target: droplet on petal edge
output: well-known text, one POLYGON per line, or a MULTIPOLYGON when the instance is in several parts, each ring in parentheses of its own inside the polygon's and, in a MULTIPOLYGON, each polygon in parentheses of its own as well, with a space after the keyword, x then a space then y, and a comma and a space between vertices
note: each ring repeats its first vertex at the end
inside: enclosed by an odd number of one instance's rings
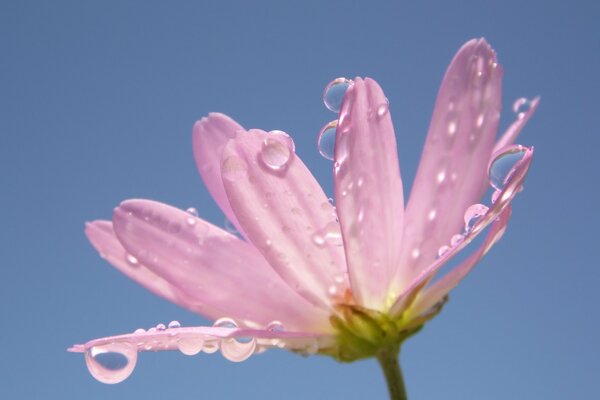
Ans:
POLYGON ((277 139, 268 137, 263 141, 263 145, 259 155, 259 157, 263 164, 269 169, 275 171, 283 170, 290 161, 294 154, 290 144, 285 144, 278 140, 277 139))
POLYGON ((520 119, 524 117, 527 111, 530 109, 532 105, 532 101, 527 98, 523 97, 516 99, 512 107, 514 113, 516 113, 518 118, 520 119))
POLYGON ((323 97, 323 101, 326 107, 331 111, 337 113, 340 111, 344 96, 349 87, 353 84, 353 81, 346 78, 341 77, 334 80, 329 83, 326 87, 324 91, 323 97))
POLYGON ((321 155, 328 160, 333 161, 334 159, 334 155, 336 136, 337 124, 337 120, 334 120, 325 125, 320 131, 318 138, 318 150, 321 155))
POLYGON ((283 131, 279 130, 273 130, 267 133, 273 138, 279 141, 283 144, 287 146, 292 152, 295 152, 295 143, 292 138, 289 134, 283 131))
MULTIPOLYGON (((220 345, 221 354, 230 361, 235 362, 240 362, 245 360, 251 356, 256 351, 257 345, 257 340, 253 337, 248 338, 230 338, 222 339, 220 345)), ((221 318, 213 324, 214 327, 231 328, 237 328, 238 326, 236 322, 229 318, 221 318)))
POLYGON ((524 157, 528 150, 526 147, 519 145, 512 145, 500 150, 492 156, 492 160, 489 165, 488 170, 489 183, 495 190, 502 190, 506 184, 510 179, 515 171, 518 164, 524 157))
POLYGON ((86 364, 91 375, 100 382, 108 384, 115 384, 121 382, 131 375, 135 367, 137 360, 137 350, 134 344, 127 343, 114 343, 98 346, 93 346, 85 352, 85 358, 86 364))
POLYGON ((464 215, 465 229, 465 233, 471 230, 482 216, 485 215, 489 208, 482 204, 474 204, 467 208, 464 215))
POLYGON ((187 224, 192 226, 196 224, 197 216, 198 218, 198 213, 196 209, 192 207, 186 209, 186 213, 189 215, 186 218, 186 220, 187 224))

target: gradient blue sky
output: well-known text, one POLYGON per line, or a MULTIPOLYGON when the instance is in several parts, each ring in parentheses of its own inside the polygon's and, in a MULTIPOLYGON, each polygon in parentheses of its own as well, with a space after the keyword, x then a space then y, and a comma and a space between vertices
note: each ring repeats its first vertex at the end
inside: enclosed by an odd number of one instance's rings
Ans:
POLYGON ((236 365, 217 355, 142 354, 132 378, 117 386, 102 385, 89 376, 82 357, 64 351, 72 343, 177 319, 189 326, 207 322, 148 293, 116 272, 95 253, 83 235, 83 221, 110 217, 112 208, 126 198, 152 198, 184 208, 195 206, 203 217, 221 226, 223 217, 197 176, 191 149, 191 128, 195 120, 212 111, 226 112, 247 127, 285 130, 294 136, 297 150, 330 194, 332 190, 331 164, 316 153, 316 132, 333 117, 321 104, 322 88, 337 76, 371 76, 378 80, 387 94, 396 128, 405 187, 410 189, 441 77, 456 50, 469 38, 484 36, 493 44, 505 69, 502 127, 513 121, 512 101, 521 96, 542 95, 541 106, 519 141, 537 148, 525 190, 517 199, 507 234, 469 278, 453 294, 443 313, 405 345, 401 356, 411 399, 589 399, 597 390, 600 325, 597 288, 600 271, 597 260, 598 187, 600 31, 600 2, 462 1, 460 8, 445 1, 351 2, 226 2, 74 1, 4 1, 0 3, 0 167, 1 322, 0 392, 4 398, 107 399, 156 398, 365 399, 386 397, 385 385, 374 360, 345 365, 320 357, 303 358, 275 350, 236 365))

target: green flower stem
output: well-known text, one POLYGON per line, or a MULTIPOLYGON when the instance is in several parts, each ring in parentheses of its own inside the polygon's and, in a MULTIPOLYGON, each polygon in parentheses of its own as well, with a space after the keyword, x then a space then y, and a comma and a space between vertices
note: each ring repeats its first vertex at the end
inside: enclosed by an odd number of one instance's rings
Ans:
POLYGON ((399 362, 399 346, 395 346, 392 348, 385 348, 380 350, 377 355, 377 358, 382 369, 386 380, 390 397, 390 400, 408 400, 403 377, 399 362))

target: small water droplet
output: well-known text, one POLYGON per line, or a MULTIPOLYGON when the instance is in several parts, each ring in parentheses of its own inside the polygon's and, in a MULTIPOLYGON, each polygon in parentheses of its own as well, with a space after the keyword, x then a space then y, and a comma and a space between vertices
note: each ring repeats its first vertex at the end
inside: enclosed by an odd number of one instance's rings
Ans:
POLYGON ((515 114, 516 113, 518 118, 520 119, 524 117, 527 111, 531 108, 532 102, 528 98, 522 97, 514 101, 512 108, 515 114))
POLYGON ((165 324, 161 323, 160 323, 156 325, 156 330, 158 331, 162 331, 166 329, 166 328, 165 324))
POLYGON ((188 215, 186 219, 187 224, 192 226, 196 224, 198 213, 196 209, 192 207, 189 208, 185 210, 188 215))
POLYGON ((438 254, 437 252, 438 259, 439 258, 443 256, 449 251, 450 247, 446 245, 442 245, 438 250, 438 254))
POLYGON ((146 330, 142 328, 139 328, 135 330, 134 333, 135 334, 142 334, 146 332, 146 330))
POLYGON ((488 173, 490 184, 495 190, 502 190, 507 182, 509 181, 515 171, 516 167, 528 150, 528 149, 520 145, 513 145, 501 150, 493 156, 492 160, 489 166, 488 173))
POLYGON ((336 137, 337 121, 334 120, 325 125, 321 130, 318 137, 318 150, 321 155, 325 158, 329 160, 334 160, 334 154, 336 137))
POLYGON ((474 204, 467 208, 464 215, 465 229, 466 232, 470 231, 480 218, 488 212, 488 207, 482 204, 474 204))
POLYGON ((456 234, 452 236, 451 239, 450 243, 452 247, 456 246, 464 240, 464 236, 461 234, 456 234))
POLYGON ((238 327, 237 323, 232 319, 231 318, 223 317, 214 322, 213 327, 226 328, 228 328, 233 329, 238 327))
POLYGON ((495 203, 499 196, 502 192, 501 190, 496 190, 492 193, 491 198, 491 202, 494 203, 495 203))
POLYGON ((271 138, 267 138, 263 141, 263 145, 259 155, 261 160, 265 166, 272 170, 278 171, 284 169, 292 158, 293 152, 288 145, 283 144, 278 140, 271 138))
POLYGON ((327 85, 324 91, 323 98, 324 103, 327 108, 331 111, 337 113, 339 112, 343 101, 344 96, 349 87, 353 84, 352 80, 345 78, 341 77, 334 80, 327 85))
POLYGON ((103 383, 109 384, 113 384, 121 382, 127 378, 134 370, 137 360, 137 350, 134 344, 128 343, 112 343, 99 346, 94 346, 87 350, 85 354, 85 360, 89 371, 94 378, 103 383))
POLYGON ((182 338, 177 342, 177 346, 180 352, 185 355, 192 356, 197 354, 202 351, 204 346, 204 342, 201 338, 193 337, 188 337, 186 338, 182 338))
POLYGON ((314 234, 312 237, 313 242, 317 245, 319 246, 323 246, 325 243, 325 238, 319 234, 314 234))
POLYGON ((284 332, 285 330, 284 324, 279 321, 275 320, 275 321, 270 322, 267 327, 267 330, 271 332, 284 332))
POLYGON ((416 259, 420 257, 420 249, 418 248, 414 248, 411 252, 411 257, 414 259, 416 259))
POLYGON ((130 254, 127 254, 126 259, 129 265, 136 267, 140 264, 139 263, 138 259, 134 256, 130 254))
POLYGON ((388 113, 389 109, 389 104, 386 100, 386 102, 378 106, 377 110, 377 114, 378 118, 382 118, 383 117, 388 113))
POLYGON ((168 328, 171 329, 176 328, 180 328, 181 326, 180 322, 175 320, 174 320, 170 322, 169 321, 168 328))

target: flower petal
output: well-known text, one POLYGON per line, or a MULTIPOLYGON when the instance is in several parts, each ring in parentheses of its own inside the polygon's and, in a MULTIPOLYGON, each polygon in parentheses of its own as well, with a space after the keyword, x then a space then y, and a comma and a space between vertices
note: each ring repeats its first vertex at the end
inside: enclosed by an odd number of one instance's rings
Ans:
POLYGON ((344 293, 348 287, 340 231, 333 208, 320 186, 307 168, 288 146, 274 135, 258 130, 253 130, 230 141, 223 152, 222 174, 225 187, 231 205, 242 227, 250 240, 287 284, 315 305, 329 309, 333 297, 344 293))
POLYGON ((102 338, 73 346, 67 351, 85 354, 86 363, 90 372, 95 378, 104 383, 118 383, 126 379, 133 371, 136 365, 138 352, 147 351, 161 351, 178 350, 187 355, 194 355, 201 352, 213 353, 219 350, 224 357, 233 362, 242 362, 252 355, 273 347, 286 349, 306 354, 314 354, 321 348, 328 348, 333 342, 334 336, 277 329, 256 329, 238 328, 233 321, 229 321, 230 327, 217 326, 209 327, 200 327, 152 328, 148 331, 138 330, 134 333, 102 338))
POLYGON ((192 138, 194 156, 198 170, 208 190, 227 218, 237 229, 241 233, 243 233, 232 210, 224 188, 221 177, 221 158, 222 152, 228 140, 234 138, 241 132, 245 132, 244 128, 232 119, 223 114, 217 113, 211 113, 195 123, 192 138))
POLYGON ((523 128, 537 109, 540 101, 540 97, 538 96, 532 100, 529 109, 518 116, 517 120, 513 122, 496 143, 494 147, 493 154, 503 148, 513 144, 523 128))
POLYGON ((501 88, 502 70, 497 62, 495 53, 484 39, 468 41, 459 51, 448 68, 440 89, 421 160, 406 211, 404 237, 401 260, 393 291, 397 292, 434 261, 440 246, 447 244, 453 234, 459 233, 462 229, 463 214, 466 208, 480 199, 482 186, 487 178, 486 172, 497 130, 501 105, 501 88))
POLYGON ((110 221, 97 220, 86 224, 85 233, 92 244, 102 257, 124 274, 155 294, 191 311, 208 316, 213 315, 217 316, 222 314, 222 312, 211 308, 196 299, 190 299, 188 295, 182 292, 178 287, 173 285, 150 270, 138 260, 126 251, 119 241, 114 232, 112 224, 110 221))
POLYGON ((494 221, 487 234, 484 242, 477 251, 439 280, 422 290, 415 299, 410 312, 417 316, 427 313, 431 309, 444 300, 450 291, 460 283, 473 268, 479 260, 483 258, 495 243, 497 243, 503 234, 510 218, 511 210, 511 206, 507 206, 500 214, 497 220, 494 221))
POLYGON ((523 157, 516 165, 514 171, 506 183, 504 188, 498 195, 494 203, 469 231, 465 236, 464 239, 452 247, 445 253, 426 268, 409 283, 398 298, 389 313, 396 314, 400 314, 408 307, 418 293, 435 275, 444 265, 464 248, 490 224, 500 217, 502 212, 508 207, 522 186, 524 180, 531 164, 533 155, 533 148, 526 151, 523 157))
POLYGON ((227 316, 244 322, 265 325, 273 320, 279 320, 291 329, 311 329, 321 331, 329 328, 328 315, 307 302, 286 285, 251 245, 223 230, 185 212, 164 204, 147 200, 127 200, 114 210, 113 221, 115 231, 124 248, 149 269, 198 302, 220 311, 220 315, 208 314, 211 318, 227 316))
POLYGON ((335 191, 336 207, 343 233, 345 251, 353 294, 358 303, 368 308, 380 310, 385 309, 389 283, 398 266, 400 246, 402 239, 404 204, 402 183, 399 168, 395 135, 386 97, 377 83, 371 79, 356 78, 353 85, 345 94, 337 130, 335 153, 335 191))

